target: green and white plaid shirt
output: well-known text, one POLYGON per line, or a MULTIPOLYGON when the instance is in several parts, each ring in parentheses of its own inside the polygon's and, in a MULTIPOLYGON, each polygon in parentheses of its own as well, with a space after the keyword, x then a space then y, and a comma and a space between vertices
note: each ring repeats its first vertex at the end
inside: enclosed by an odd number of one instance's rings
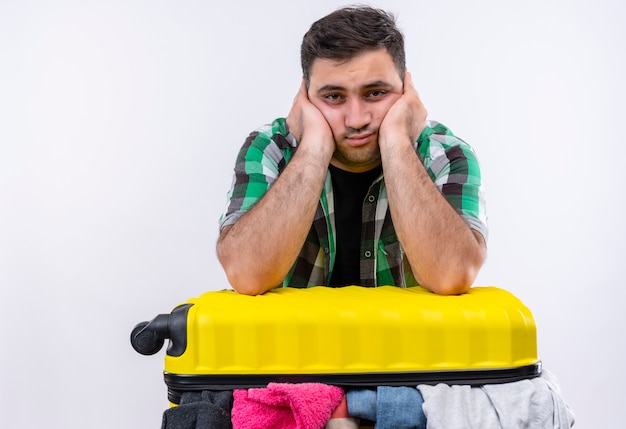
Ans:
MULTIPOLYGON (((414 146, 417 153, 431 178, 446 199, 471 228, 478 231, 487 239, 488 232, 484 197, 482 190, 480 168, 474 152, 470 146, 452 134, 450 130, 439 123, 430 120, 414 146)), ((228 195, 228 204, 225 212, 220 219, 220 228, 233 224, 262 198, 282 172, 297 149, 297 141, 289 132, 284 118, 279 118, 271 124, 260 128, 251 133, 240 150, 235 166, 233 183, 228 195)), ((395 285, 405 287, 417 284, 397 237, 391 220, 383 174, 371 186, 363 203, 362 215, 361 260, 361 286, 395 285)), ((331 277, 336 253, 333 188, 330 173, 327 173, 324 187, 310 232, 296 261, 284 281, 282 286, 305 287, 328 284, 331 277)))

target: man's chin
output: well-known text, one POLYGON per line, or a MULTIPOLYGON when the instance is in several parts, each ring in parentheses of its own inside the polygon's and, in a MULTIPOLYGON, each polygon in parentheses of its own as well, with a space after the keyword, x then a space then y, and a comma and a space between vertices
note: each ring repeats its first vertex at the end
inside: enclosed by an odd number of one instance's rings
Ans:
POLYGON ((363 172, 371 170, 381 164, 380 153, 377 151, 376 153, 369 156, 356 156, 356 154, 349 156, 336 150, 331 161, 334 166, 347 171, 356 172, 363 172))

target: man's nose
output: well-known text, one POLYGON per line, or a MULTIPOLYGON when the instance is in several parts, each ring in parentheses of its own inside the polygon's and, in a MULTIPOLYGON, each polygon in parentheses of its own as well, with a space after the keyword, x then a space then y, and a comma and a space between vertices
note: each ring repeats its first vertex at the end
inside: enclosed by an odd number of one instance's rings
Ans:
POLYGON ((370 124, 371 118, 371 114, 369 110, 367 105, 361 100, 353 100, 348 101, 346 106, 345 121, 346 127, 354 129, 361 129, 365 127, 370 124))

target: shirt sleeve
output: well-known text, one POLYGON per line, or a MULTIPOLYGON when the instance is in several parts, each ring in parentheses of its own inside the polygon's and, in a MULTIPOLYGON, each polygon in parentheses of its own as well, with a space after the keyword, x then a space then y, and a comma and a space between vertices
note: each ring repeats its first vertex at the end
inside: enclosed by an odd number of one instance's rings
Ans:
POLYGON ((276 180, 282 167, 284 167, 286 161, 281 149, 275 140, 272 126, 268 126, 257 129, 250 134, 239 151, 234 169, 234 173, 231 187, 227 194, 227 203, 226 208, 219 220, 220 231, 226 226, 234 224, 262 198, 276 180))
POLYGON ((469 226, 482 234, 486 242, 488 238, 488 229, 485 198, 479 162, 475 153, 471 146, 452 134, 447 128, 437 123, 431 123, 432 128, 428 126, 428 131, 422 134, 418 143, 418 152, 431 178, 446 199, 469 226))

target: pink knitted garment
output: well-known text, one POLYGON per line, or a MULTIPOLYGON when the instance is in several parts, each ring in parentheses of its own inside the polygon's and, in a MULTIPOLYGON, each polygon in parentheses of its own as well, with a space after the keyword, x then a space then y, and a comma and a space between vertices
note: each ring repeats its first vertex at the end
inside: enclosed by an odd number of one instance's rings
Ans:
POLYGON ((287 384, 283 383, 270 383, 266 388, 238 389, 233 392, 234 399, 231 417, 234 429, 251 429, 270 428, 293 429, 323 429, 330 416, 340 403, 345 394, 341 388, 318 383, 287 384))

